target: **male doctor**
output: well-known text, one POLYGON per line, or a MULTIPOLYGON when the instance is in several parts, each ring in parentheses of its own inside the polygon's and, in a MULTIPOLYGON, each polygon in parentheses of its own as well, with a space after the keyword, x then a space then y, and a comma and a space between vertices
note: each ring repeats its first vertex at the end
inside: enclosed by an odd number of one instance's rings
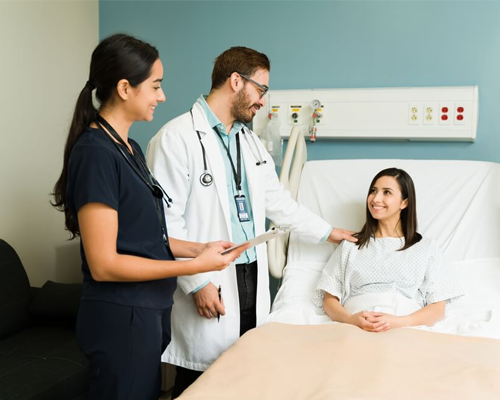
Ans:
MULTIPOLYGON (((209 95, 199 97, 190 111, 174 119, 161 128, 149 144, 147 152, 148 163, 158 181, 170 193, 173 200, 170 208, 165 208, 170 236, 179 239, 202 242, 224 239, 241 243, 265 232, 266 217, 278 224, 289 224, 297 228, 296 232, 308 235, 317 241, 339 242, 344 239, 356 241, 347 230, 334 229, 325 221, 294 201, 279 182, 272 159, 256 135, 243 125, 252 121, 257 111, 266 104, 264 97, 269 85, 270 61, 266 55, 245 47, 233 47, 217 57, 212 74, 212 87, 209 95)), ((269 278, 266 245, 262 244, 243 253, 239 259, 224 271, 179 277, 172 314, 172 340, 163 356, 163 361, 177 365, 177 374, 172 398, 176 398, 206 369, 245 332, 265 322, 270 310, 269 278)))

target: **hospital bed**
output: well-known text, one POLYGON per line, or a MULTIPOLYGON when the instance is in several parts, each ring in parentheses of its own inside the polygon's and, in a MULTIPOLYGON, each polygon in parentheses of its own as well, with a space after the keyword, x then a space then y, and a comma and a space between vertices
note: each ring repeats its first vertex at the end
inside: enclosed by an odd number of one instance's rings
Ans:
POLYGON ((416 186, 419 232, 436 240, 462 281, 467 295, 447 305, 446 317, 432 328, 400 328, 381 333, 370 333, 353 326, 331 322, 311 301, 316 282, 335 246, 330 244, 314 244, 308 238, 291 233, 290 238, 274 245, 270 252, 273 257, 271 268, 273 275, 280 276, 286 258, 281 285, 273 305, 269 323, 248 332, 227 351, 181 396, 181 400, 203 399, 260 400, 295 399, 299 400, 342 399, 500 399, 500 165, 495 163, 468 161, 402 160, 336 160, 307 162, 302 169, 305 147, 300 137, 296 142, 301 154, 286 158, 284 185, 300 182, 299 188, 290 187, 300 202, 335 226, 359 231, 364 221, 366 192, 373 176, 382 169, 393 166, 406 170, 413 178, 416 186), (296 160, 294 173, 289 174, 291 158, 296 160))

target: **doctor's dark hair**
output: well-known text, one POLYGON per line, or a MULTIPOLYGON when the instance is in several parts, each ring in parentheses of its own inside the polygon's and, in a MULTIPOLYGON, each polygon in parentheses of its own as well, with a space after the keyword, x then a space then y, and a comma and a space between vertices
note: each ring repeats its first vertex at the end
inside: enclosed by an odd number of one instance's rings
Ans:
POLYGON ((211 91, 220 88, 226 81, 230 77, 232 73, 236 72, 247 76, 251 76, 259 69, 270 71, 270 59, 264 54, 252 49, 239 46, 241 47, 233 47, 225 51, 216 58, 212 74, 212 84, 211 91))
MULTIPOLYGON (((369 196, 373 187, 378 179, 385 176, 394 177, 398 183, 402 196, 402 200, 407 200, 407 207, 401 210, 400 221, 402 230, 405 240, 405 244, 399 251, 407 249, 420 241, 422 237, 417 231, 416 195, 414 184, 412 179, 408 173, 401 169, 395 168, 389 168, 379 172, 373 179, 370 185, 367 197, 369 196)), ((378 222, 371 214, 366 203, 366 220, 365 224, 359 233, 353 235, 358 238, 357 244, 359 249, 368 245, 370 238, 374 236, 378 226, 378 222)))
POLYGON ((68 163, 73 147, 88 126, 95 121, 98 110, 94 107, 92 94, 94 89, 96 98, 99 102, 101 108, 113 100, 116 92, 118 82, 123 79, 127 80, 132 87, 136 87, 146 80, 151 74, 153 65, 159 57, 158 49, 149 44, 126 34, 115 34, 103 40, 94 50, 91 58, 89 79, 81 91, 77 100, 65 147, 62 173, 55 185, 53 195, 55 201, 50 203, 59 210, 65 213, 65 219, 66 229, 72 233, 71 239, 79 234, 77 222, 68 206, 66 195, 68 172, 68 163))

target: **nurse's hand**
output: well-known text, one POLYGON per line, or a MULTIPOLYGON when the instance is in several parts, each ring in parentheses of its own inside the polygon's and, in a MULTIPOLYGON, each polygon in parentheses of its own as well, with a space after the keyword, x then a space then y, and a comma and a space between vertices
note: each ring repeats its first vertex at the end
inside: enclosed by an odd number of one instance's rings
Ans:
POLYGON ((225 315, 225 309, 222 298, 220 302, 219 301, 218 290, 214 284, 210 282, 204 287, 192 295, 195 304, 199 315, 208 319, 216 317, 218 313, 221 315, 225 315))
POLYGON ((211 242, 205 243, 203 251, 210 248, 213 248, 220 251, 223 251, 235 245, 234 243, 226 241, 215 241, 211 242))
POLYGON ((328 237, 327 241, 331 243, 339 243, 343 240, 347 240, 354 243, 358 241, 358 239, 353 236, 352 235, 357 232, 342 229, 334 228, 330 233, 329 237, 328 237))
POLYGON ((225 269, 229 264, 235 260, 247 249, 249 245, 239 247, 226 254, 220 254, 225 250, 235 245, 231 242, 220 241, 216 242, 211 242, 206 244, 204 250, 196 257, 191 262, 194 268, 193 270, 193 274, 212 271, 219 271, 225 269))

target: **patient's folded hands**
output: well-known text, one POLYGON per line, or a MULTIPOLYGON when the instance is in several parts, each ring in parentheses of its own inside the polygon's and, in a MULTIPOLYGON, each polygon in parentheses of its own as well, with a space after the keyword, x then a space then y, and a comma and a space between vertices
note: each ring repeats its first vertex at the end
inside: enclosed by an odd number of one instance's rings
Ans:
POLYGON ((432 326, 444 317, 445 302, 443 301, 428 305, 419 310, 408 315, 397 316, 392 314, 380 312, 367 311, 363 311, 352 315, 348 322, 357 326, 364 330, 372 332, 382 332, 391 329, 403 327, 420 326, 432 326))
POLYGON ((391 314, 379 312, 364 312, 367 314, 366 321, 377 326, 381 325, 387 327, 381 331, 384 331, 390 329, 402 327, 407 326, 407 316, 396 316, 391 314))
POLYGON ((369 332, 383 332, 391 328, 397 326, 391 326, 391 321, 397 325, 396 319, 399 318, 391 315, 375 312, 366 311, 362 311, 352 315, 346 322, 351 324, 357 326, 362 329, 369 332))

